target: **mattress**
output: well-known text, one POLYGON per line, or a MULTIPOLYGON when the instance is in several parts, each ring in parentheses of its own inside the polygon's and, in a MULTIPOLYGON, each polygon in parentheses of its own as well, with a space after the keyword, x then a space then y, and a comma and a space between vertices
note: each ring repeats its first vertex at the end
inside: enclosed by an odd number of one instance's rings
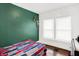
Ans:
POLYGON ((7 47, 5 47, 3 48, 7 51, 3 52, 2 56, 3 55, 12 56, 46 56, 46 50, 47 50, 45 45, 38 42, 37 42, 30 40, 26 40, 21 42, 20 42, 7 47))

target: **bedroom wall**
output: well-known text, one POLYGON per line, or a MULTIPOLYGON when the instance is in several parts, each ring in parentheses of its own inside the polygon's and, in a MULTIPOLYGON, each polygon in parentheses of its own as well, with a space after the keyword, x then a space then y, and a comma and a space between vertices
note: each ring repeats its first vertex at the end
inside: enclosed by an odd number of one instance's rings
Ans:
POLYGON ((39 20, 39 15, 36 13, 26 10, 22 8, 9 3, 0 3, 0 47, 3 47, 8 46, 15 43, 28 39, 33 39, 31 40, 37 41, 38 39, 38 33, 35 21, 34 22, 34 17, 37 17, 36 21, 37 20, 39 20))
POLYGON ((40 35, 40 39, 44 39, 43 38, 42 35, 43 37, 42 33, 43 35, 42 28, 42 20, 44 19, 48 19, 56 17, 60 17, 67 16, 71 16, 72 24, 72 38, 75 38, 78 34, 79 36, 79 4, 74 5, 60 8, 53 10, 48 11, 40 14, 39 19, 40 17, 40 32, 39 30, 40 34, 39 37, 40 35))
POLYGON ((67 43, 60 42, 53 40, 46 40, 44 39, 42 34, 43 34, 42 28, 43 29, 42 25, 43 25, 42 21, 45 19, 50 19, 56 17, 70 16, 71 16, 72 26, 72 38, 76 38, 77 36, 78 34, 79 36, 79 4, 77 4, 75 5, 70 6, 59 8, 54 10, 50 10, 46 12, 40 14, 39 19, 40 17, 40 22, 39 20, 40 24, 40 25, 39 29, 40 27, 39 31, 40 35, 39 33, 39 42, 43 43, 54 46, 68 50, 71 50, 71 44, 67 43))

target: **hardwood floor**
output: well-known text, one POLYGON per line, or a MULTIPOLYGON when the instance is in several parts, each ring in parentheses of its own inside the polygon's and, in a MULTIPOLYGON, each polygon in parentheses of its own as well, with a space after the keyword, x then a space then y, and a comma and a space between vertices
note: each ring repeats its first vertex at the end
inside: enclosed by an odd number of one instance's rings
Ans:
POLYGON ((46 52, 47 56, 53 56, 54 54, 52 53, 54 53, 53 49, 51 49, 47 48, 47 54, 46 52))
POLYGON ((70 54, 70 52, 66 50, 58 48, 52 46, 46 45, 47 49, 47 56, 69 56, 70 54))

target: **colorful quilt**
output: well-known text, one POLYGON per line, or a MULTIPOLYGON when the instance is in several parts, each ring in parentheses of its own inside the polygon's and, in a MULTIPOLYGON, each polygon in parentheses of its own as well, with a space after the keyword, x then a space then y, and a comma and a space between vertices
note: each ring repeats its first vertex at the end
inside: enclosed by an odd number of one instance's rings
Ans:
POLYGON ((2 55, 15 56, 45 56, 46 54, 46 46, 45 45, 38 42, 35 42, 31 40, 27 40, 20 42, 16 44, 10 45, 12 46, 4 47, 4 49, 8 50, 4 52, 3 53, 2 55))

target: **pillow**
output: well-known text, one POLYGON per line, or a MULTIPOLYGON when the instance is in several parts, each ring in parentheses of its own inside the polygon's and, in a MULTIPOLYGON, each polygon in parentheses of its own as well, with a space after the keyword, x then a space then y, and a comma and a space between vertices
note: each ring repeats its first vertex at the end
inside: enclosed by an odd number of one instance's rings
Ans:
POLYGON ((4 52, 7 52, 7 50, 2 48, 0 48, 0 56, 7 56, 8 54, 4 52))

